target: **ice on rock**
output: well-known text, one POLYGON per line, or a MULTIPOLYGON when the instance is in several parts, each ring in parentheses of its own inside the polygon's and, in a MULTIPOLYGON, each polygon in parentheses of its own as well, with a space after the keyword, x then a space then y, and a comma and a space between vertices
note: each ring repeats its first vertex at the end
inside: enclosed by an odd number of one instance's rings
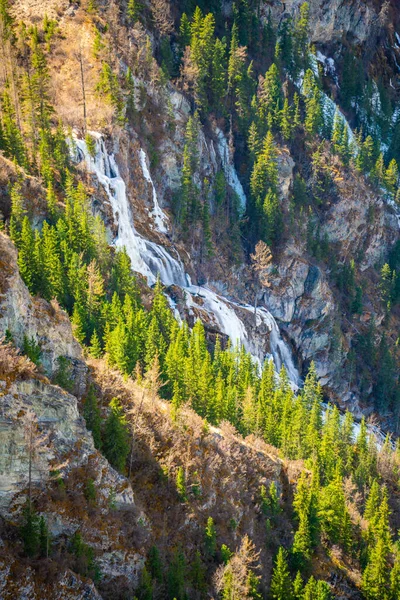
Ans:
POLYGON ((335 63, 334 59, 330 58, 327 57, 318 50, 317 50, 316 54, 316 58, 318 62, 320 62, 323 66, 325 75, 328 75, 332 77, 336 84, 338 84, 338 79, 336 71, 335 63))

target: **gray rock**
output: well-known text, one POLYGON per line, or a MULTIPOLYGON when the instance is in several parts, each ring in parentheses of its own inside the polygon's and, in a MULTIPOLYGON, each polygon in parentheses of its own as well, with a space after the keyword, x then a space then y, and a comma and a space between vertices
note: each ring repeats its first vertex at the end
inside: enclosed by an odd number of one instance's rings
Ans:
MULTIPOLYGON (((42 299, 31 297, 29 291, 20 277, 17 265, 17 251, 7 236, 0 232, 0 256, 7 261, 7 269, 2 273, 5 278, 0 285, 0 336, 8 330, 12 335, 14 343, 18 348, 22 348, 25 335, 39 343, 42 351, 41 363, 47 375, 51 375, 58 369, 57 359, 62 356, 72 359, 77 366, 80 362, 79 373, 83 377, 85 371, 81 347, 74 337, 68 316, 55 302, 49 303, 42 299)), ((78 381, 79 388, 84 385, 83 379, 78 381)), ((75 374, 78 378, 78 366, 75 374)))
POLYGON ((9 384, 0 397, 0 445, 2 449, 0 456, 0 514, 6 517, 13 506, 23 501, 28 482, 29 458, 29 413, 37 424, 34 428, 35 434, 34 439, 35 449, 32 462, 32 482, 34 486, 42 488, 49 480, 50 472, 57 464, 61 473, 68 473, 71 468, 87 464, 89 458, 96 461, 96 484, 100 496, 107 502, 112 489, 115 493, 115 502, 118 507, 128 507, 134 505, 133 491, 125 478, 118 474, 99 453, 95 450, 91 433, 86 430, 85 423, 78 410, 77 399, 60 388, 35 379, 24 381, 17 381, 9 384))

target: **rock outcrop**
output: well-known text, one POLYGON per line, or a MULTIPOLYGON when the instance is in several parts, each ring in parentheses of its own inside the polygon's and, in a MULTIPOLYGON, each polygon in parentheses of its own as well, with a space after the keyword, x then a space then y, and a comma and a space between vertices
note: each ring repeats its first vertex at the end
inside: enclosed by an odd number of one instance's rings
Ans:
POLYGON ((78 373, 84 375, 82 351, 80 346, 73 335, 70 321, 67 315, 58 305, 55 301, 49 303, 40 298, 33 298, 20 276, 17 264, 17 253, 9 238, 0 232, 0 336, 10 335, 16 347, 22 349, 24 341, 24 336, 29 339, 33 338, 41 349, 41 364, 46 374, 51 375, 59 368, 58 357, 65 357, 73 362, 76 370, 75 380, 81 390, 85 387, 84 377, 78 377, 78 373))
POLYGON ((25 503, 29 480, 29 468, 31 460, 31 480, 33 493, 45 487, 53 477, 56 470, 63 479, 73 470, 96 460, 96 473, 95 484, 99 494, 107 500, 112 490, 115 495, 115 503, 119 506, 134 506, 133 492, 126 480, 110 467, 106 460, 95 450, 92 437, 85 427, 85 423, 78 410, 77 399, 60 388, 40 379, 17 380, 10 383, 0 375, 0 401, 1 413, 0 428, 2 451, 0 458, 0 515, 7 516, 21 503, 25 503))

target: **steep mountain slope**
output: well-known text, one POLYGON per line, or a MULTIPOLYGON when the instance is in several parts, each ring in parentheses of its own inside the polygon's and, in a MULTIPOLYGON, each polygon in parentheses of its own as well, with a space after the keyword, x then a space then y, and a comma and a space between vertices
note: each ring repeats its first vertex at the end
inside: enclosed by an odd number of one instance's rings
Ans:
POLYGON ((343 2, 204 2, 86 0, 76 4, 60 1, 0 1, 0 32, 3 66, 0 143, 0 323, 1 443, 4 448, 0 461, 1 563, 0 590, 4 598, 139 598, 304 599, 358 598, 395 600, 400 594, 398 499, 399 448, 384 432, 398 433, 400 408, 399 393, 400 203, 398 163, 400 159, 400 14, 395 2, 347 0, 343 2))

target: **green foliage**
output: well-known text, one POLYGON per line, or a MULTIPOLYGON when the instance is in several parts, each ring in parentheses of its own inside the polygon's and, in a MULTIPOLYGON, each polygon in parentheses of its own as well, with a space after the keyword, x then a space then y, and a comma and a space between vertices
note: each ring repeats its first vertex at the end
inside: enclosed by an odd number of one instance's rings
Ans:
POLYGON ((141 1, 139 0, 128 0, 127 7, 127 16, 130 22, 130 23, 134 24, 138 19, 142 10, 143 10, 143 5, 141 1))
POLYGON ((57 359, 57 368, 53 376, 53 382, 57 385, 70 392, 72 392, 74 387, 74 382, 71 373, 71 362, 68 358, 60 355, 57 359))
POLYGON ((225 564, 227 564, 233 555, 233 552, 224 544, 222 544, 220 552, 222 561, 225 564))
POLYGON ((95 484, 93 479, 89 478, 86 483, 84 493, 85 497, 87 501, 90 505, 95 505, 96 501, 97 495, 95 484))
POLYGON ((93 385, 91 385, 87 396, 85 402, 83 409, 83 415, 85 419, 86 423, 86 427, 92 432, 94 444, 98 451, 101 447, 101 415, 99 406, 97 400, 95 390, 93 385))
POLYGON ((187 570, 184 554, 179 549, 174 554, 167 573, 167 583, 168 599, 185 600, 186 596, 185 590, 186 586, 185 578, 187 570))
POLYGON ((205 532, 205 545, 206 551, 209 556, 213 558, 215 556, 217 547, 216 532, 215 526, 212 517, 208 517, 205 532))
POLYGON ((155 545, 150 548, 148 559, 148 568, 151 574, 152 579, 161 582, 163 575, 163 569, 159 551, 155 545))
POLYGON ((87 149, 91 157, 94 158, 96 153, 96 142, 93 136, 88 133, 87 133, 85 137, 85 141, 87 149))
POLYGON ((253 226, 256 232, 270 245, 277 243, 282 232, 282 214, 278 194, 278 182, 277 153, 272 134, 268 132, 264 140, 263 146, 257 157, 252 170, 250 182, 250 186, 253 202, 254 218, 254 222, 253 226))
POLYGON ((96 92, 108 102, 115 110, 117 118, 121 121, 123 120, 123 103, 117 74, 113 70, 111 66, 108 62, 103 62, 99 80, 96 86, 96 92))
POLYGON ((48 529, 47 522, 42 514, 39 521, 39 545, 40 555, 42 558, 49 557, 51 550, 51 537, 48 529))
POLYGON ((114 468, 123 473, 125 472, 126 464, 130 449, 127 421, 120 403, 117 398, 113 398, 110 403, 109 407, 110 411, 104 427, 104 454, 114 468))
POLYGON ((29 338, 24 334, 23 342, 23 346, 22 350, 31 361, 37 365, 40 365, 41 359, 41 348, 39 343, 37 343, 33 336, 29 338))
POLYGON ((280 546, 276 559, 271 581, 271 597, 275 600, 292 600, 292 584, 287 562, 287 554, 284 549, 280 546))
POLYGON ((75 568, 77 572, 87 577, 91 577, 96 584, 101 580, 101 572, 95 558, 94 552, 92 547, 85 543, 79 530, 79 528, 70 539, 70 550, 75 558, 75 568))
POLYGON ((37 555, 40 548, 40 540, 41 527, 39 519, 30 502, 28 502, 24 509, 23 516, 23 523, 21 527, 21 535, 23 543, 25 555, 31 558, 37 555))
POLYGON ((186 480, 184 470, 182 466, 180 466, 177 471, 176 478, 176 487, 178 495, 182 503, 187 501, 187 497, 186 480))

